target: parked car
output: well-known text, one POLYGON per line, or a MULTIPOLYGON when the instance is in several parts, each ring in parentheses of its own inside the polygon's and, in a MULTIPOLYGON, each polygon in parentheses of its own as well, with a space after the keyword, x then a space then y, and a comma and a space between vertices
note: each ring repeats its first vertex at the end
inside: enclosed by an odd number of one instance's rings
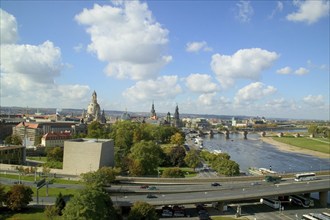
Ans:
POLYGON ((173 215, 172 211, 168 210, 169 209, 164 209, 162 212, 162 216, 165 217, 172 217, 173 215))
POLYGON ((221 186, 221 184, 216 182, 215 182, 210 185, 212 186, 221 186))
POLYGON ((146 185, 143 185, 139 187, 142 189, 146 189, 150 186, 146 185))

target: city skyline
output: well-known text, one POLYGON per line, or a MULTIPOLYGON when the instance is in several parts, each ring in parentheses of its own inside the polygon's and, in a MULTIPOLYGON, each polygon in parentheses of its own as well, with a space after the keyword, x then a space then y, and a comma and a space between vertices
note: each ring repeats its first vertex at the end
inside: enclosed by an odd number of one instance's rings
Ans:
POLYGON ((225 115, 240 115, 263 116, 269 118, 318 119, 329 121, 329 1, 316 1, 177 1, 71 1, 65 2, 1 1, 1 87, 0 106, 40 107, 85 109, 90 101, 91 94, 96 90, 101 108, 107 110, 138 112, 148 112, 154 99, 157 112, 172 110, 178 103, 181 113, 225 115))

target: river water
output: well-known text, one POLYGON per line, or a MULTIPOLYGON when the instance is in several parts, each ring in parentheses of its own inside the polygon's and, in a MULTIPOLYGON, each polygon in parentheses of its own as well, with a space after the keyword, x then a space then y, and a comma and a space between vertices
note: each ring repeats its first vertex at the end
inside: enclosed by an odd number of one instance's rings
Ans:
POLYGON ((213 138, 205 137, 203 141, 204 145, 204 149, 211 151, 216 150, 220 150, 230 155, 231 159, 238 163, 242 172, 248 173, 249 167, 266 168, 270 168, 275 171, 281 173, 285 172, 287 173, 313 171, 326 170, 330 170, 330 159, 322 159, 312 156, 295 152, 281 151, 273 145, 264 142, 259 139, 261 135, 253 133, 249 133, 246 140, 244 140, 244 135, 237 133, 230 134, 230 139, 226 139, 224 134, 215 134, 213 138))

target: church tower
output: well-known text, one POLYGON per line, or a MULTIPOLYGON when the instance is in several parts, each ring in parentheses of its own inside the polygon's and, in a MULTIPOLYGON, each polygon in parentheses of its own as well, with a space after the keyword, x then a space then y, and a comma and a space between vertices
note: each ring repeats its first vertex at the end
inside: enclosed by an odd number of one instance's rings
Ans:
POLYGON ((179 111, 178 105, 176 105, 174 116, 174 126, 176 127, 180 127, 181 123, 180 124, 179 111))
POLYGON ((150 118, 156 120, 157 118, 156 112, 154 106, 154 102, 152 102, 152 105, 150 118))
POLYGON ((92 95, 92 99, 89 105, 88 105, 86 117, 86 121, 88 122, 95 121, 99 121, 101 118, 101 111, 100 106, 97 102, 97 95, 95 91, 95 89, 92 95))

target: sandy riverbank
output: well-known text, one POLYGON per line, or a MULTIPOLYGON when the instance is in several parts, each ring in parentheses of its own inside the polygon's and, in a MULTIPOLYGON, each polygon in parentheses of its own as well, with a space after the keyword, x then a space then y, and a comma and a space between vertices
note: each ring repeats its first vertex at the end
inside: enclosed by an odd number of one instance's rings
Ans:
POLYGON ((276 141, 270 137, 260 137, 260 141, 261 140, 272 145, 273 145, 282 151, 293 152, 310 155, 313 156, 320 158, 329 158, 330 156, 329 154, 324 153, 311 150, 298 147, 283 143, 276 141))

